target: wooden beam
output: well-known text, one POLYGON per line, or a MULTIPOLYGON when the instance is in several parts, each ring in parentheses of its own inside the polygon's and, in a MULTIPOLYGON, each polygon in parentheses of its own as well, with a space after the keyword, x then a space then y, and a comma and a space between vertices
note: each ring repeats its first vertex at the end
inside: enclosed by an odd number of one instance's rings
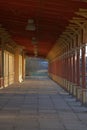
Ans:
POLYGON ((72 34, 67 31, 66 31, 62 33, 70 37, 71 38, 73 38, 73 34, 72 34))
POLYGON ((87 23, 87 20, 83 18, 75 17, 74 16, 72 20, 69 21, 72 23, 76 24, 82 28, 83 28, 83 24, 86 23, 87 23))
POLYGON ((70 43, 71 41, 71 39, 66 35, 64 34, 59 37, 66 39, 65 40, 70 43))
POLYGON ((84 16, 83 17, 87 18, 87 11, 86 13, 80 12, 76 12, 74 13, 80 16, 84 16))
POLYGON ((73 31, 73 35, 76 34, 78 34, 78 30, 79 28, 78 27, 68 26, 67 28, 69 31, 70 29, 72 33, 73 31))
POLYGON ((79 11, 82 12, 87 12, 87 9, 80 8, 79 11))

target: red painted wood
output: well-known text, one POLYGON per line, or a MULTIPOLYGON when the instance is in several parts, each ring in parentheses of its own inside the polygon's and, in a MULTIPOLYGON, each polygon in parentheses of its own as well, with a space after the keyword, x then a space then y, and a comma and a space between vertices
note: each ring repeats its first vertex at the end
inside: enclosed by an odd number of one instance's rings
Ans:
POLYGON ((77 81, 76 81, 78 86, 80 86, 80 50, 81 49, 77 50, 77 54, 76 67, 76 71, 77 81))
POLYGON ((73 83, 76 83, 76 72, 75 59, 75 53, 74 51, 73 58, 73 83))
POLYGON ((69 24, 69 20, 73 18, 72 17, 76 16, 75 13, 76 12, 80 9, 78 8, 87 8, 87 3, 83 1, 82 2, 79 0, 59 0, 47 0, 43 1, 37 0, 0 0, 0 24, 2 24, 2 27, 6 28, 6 29, 11 35, 11 36, 17 44, 25 46, 25 50, 26 50, 28 55, 33 55, 32 37, 35 36, 38 42, 39 50, 38 56, 46 57, 48 53, 52 48, 54 46, 55 42, 59 37, 61 33, 65 30, 65 27, 69 24), (33 18, 35 22, 36 29, 37 30, 33 32, 31 31, 26 31, 25 29, 29 18, 33 18))

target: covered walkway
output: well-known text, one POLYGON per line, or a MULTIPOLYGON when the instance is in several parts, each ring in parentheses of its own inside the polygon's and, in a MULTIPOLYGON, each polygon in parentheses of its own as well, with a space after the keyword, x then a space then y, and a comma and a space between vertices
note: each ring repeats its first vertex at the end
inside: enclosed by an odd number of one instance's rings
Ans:
MULTIPOLYGON (((35 58, 40 58, 44 59, 48 61, 48 69, 49 77, 55 81, 69 93, 76 97, 82 104, 87 105, 87 0, 61 0, 4 0, 0 0, 0 89, 4 88, 10 85, 21 82, 25 80, 26 71, 25 66, 27 57, 31 58, 31 57, 35 58)), ((38 64, 34 64, 35 68, 38 64)))
POLYGON ((87 108, 81 105, 82 104, 78 101, 76 101, 76 99, 70 95, 54 82, 51 79, 47 78, 42 79, 38 78, 35 79, 31 78, 32 79, 27 79, 23 82, 20 84, 16 84, 6 88, 0 90, 0 130, 87 130, 87 117, 86 112, 87 114, 87 108))
MULTIPOLYGON (((0 130, 87 130, 87 0, 0 0, 0 130), (31 73, 29 68, 28 74, 26 67, 27 62, 26 61, 27 57, 31 58, 35 58, 36 62, 32 66, 37 68, 37 58, 43 59, 48 62, 48 76, 51 78, 30 78, 25 80, 25 76, 30 76, 31 73)), ((28 65, 30 65, 30 60, 28 65)), ((35 75, 35 73, 32 74, 35 75)))

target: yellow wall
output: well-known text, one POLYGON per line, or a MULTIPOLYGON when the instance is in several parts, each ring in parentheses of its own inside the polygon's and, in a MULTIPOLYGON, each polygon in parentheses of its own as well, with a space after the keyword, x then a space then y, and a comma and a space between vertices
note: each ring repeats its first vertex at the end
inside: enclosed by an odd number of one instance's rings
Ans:
POLYGON ((13 83, 14 83, 14 55, 8 52, 9 51, 4 51, 4 85, 5 87, 13 83))

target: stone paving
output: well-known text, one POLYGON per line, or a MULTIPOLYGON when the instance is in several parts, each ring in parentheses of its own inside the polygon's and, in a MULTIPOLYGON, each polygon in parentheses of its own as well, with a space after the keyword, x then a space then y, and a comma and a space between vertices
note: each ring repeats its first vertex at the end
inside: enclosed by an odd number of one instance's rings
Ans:
POLYGON ((81 103, 76 101, 76 99, 70 95, 54 82, 48 78, 41 79, 35 78, 31 78, 28 80, 29 79, 25 80, 22 84, 17 84, 10 86, 7 88, 0 90, 0 130, 87 130, 87 108, 81 105, 81 103))

